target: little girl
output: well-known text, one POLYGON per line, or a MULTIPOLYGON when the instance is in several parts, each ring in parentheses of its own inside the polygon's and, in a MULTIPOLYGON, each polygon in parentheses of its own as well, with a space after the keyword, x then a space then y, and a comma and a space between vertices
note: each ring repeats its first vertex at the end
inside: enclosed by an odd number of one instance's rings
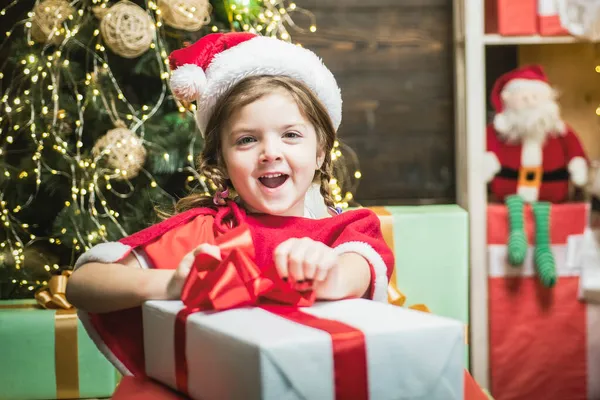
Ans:
POLYGON ((383 240, 378 217, 371 210, 361 209, 336 215, 328 186, 332 169, 331 153, 341 119, 341 100, 339 88, 332 74, 312 52, 286 42, 246 33, 209 34, 194 44, 170 54, 172 92, 183 101, 198 101, 197 122, 204 139, 204 148, 200 158, 200 172, 212 180, 218 189, 214 198, 193 194, 180 200, 176 207, 177 215, 117 242, 97 245, 79 258, 69 282, 67 297, 79 310, 79 315, 90 335, 109 359, 125 374, 144 375, 141 306, 145 300, 179 300, 183 285, 197 255, 205 253, 220 259, 220 250, 215 244, 216 237, 241 224, 249 226, 255 248, 255 263, 263 269, 276 268, 277 274, 299 290, 309 287, 322 301, 361 296, 386 302, 388 281, 394 265, 393 254, 383 240), (307 195, 315 184, 320 187, 320 197, 330 208, 329 214, 306 210, 307 195))

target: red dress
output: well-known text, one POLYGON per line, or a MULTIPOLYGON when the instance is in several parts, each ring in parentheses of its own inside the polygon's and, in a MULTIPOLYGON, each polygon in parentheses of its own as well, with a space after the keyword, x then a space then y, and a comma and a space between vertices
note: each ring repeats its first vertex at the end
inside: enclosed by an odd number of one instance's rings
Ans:
MULTIPOLYGON (((370 298, 381 301, 387 301, 387 285, 394 266, 394 255, 383 239, 379 219, 375 213, 367 209, 354 210, 329 218, 315 220, 303 217, 287 217, 267 215, 248 215, 232 202, 217 211, 206 208, 192 209, 116 242, 97 245, 79 258, 75 268, 89 262, 117 263, 133 251, 144 268, 175 269, 185 254, 202 243, 214 243, 215 237, 225 232, 238 223, 246 223, 251 231, 255 248, 255 263, 265 269, 274 266, 273 252, 277 245, 290 238, 308 237, 326 244, 340 254, 350 252, 361 254, 369 263, 371 271, 370 298)), ((141 306, 130 309, 100 314, 90 313, 80 310, 78 314, 88 333, 106 357, 125 375, 145 376, 141 306)))

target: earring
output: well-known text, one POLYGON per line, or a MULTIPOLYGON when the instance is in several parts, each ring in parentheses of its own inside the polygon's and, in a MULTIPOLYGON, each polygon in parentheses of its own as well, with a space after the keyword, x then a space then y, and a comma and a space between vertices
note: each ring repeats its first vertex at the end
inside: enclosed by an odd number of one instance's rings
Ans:
POLYGON ((224 191, 216 191, 213 199, 213 203, 218 206, 222 206, 226 204, 226 199, 228 198, 229 194, 229 190, 227 187, 224 191))

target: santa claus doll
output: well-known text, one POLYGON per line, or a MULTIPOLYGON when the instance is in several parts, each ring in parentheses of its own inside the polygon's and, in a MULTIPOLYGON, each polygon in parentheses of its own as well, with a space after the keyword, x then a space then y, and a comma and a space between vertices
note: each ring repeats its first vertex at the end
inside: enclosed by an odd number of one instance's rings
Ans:
POLYGON ((496 81, 491 94, 491 101, 496 113, 492 123, 487 128, 486 176, 493 197, 506 203, 509 219, 508 258, 510 265, 519 266, 524 262, 528 246, 523 214, 524 203, 531 204, 535 222, 535 246, 534 259, 540 281, 547 287, 555 286, 557 278, 554 257, 551 251, 549 240, 549 220, 551 204, 568 200, 570 183, 579 188, 586 184, 588 177, 588 162, 581 144, 573 130, 561 119, 556 92, 550 85, 541 66, 534 65, 520 68, 507 73, 496 81))

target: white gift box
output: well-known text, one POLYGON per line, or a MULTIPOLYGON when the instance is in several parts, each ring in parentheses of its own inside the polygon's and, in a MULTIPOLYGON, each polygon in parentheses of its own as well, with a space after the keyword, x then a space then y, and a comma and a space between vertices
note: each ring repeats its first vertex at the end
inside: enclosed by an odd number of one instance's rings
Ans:
MULTIPOLYGON (((188 371, 188 394, 195 399, 211 400, 240 399, 306 399, 333 400, 335 396, 333 369, 332 339, 328 333, 296 323, 260 308, 242 308, 220 312, 200 312, 190 315, 187 320, 185 345, 188 371)), ((323 302, 300 310, 317 317, 336 320, 361 330, 365 337, 369 398, 378 400, 393 399, 416 399, 441 400, 463 399, 464 360, 465 342, 463 324, 457 321, 417 311, 363 299, 354 299, 335 302, 323 302)), ((174 342, 174 330, 176 315, 184 307, 180 301, 149 301, 143 307, 144 340, 146 371, 149 376, 176 389, 174 342)))
POLYGON ((592 303, 600 303, 600 247, 599 238, 600 232, 594 231, 590 229, 585 230, 581 247, 581 264, 579 294, 580 299, 592 303))

